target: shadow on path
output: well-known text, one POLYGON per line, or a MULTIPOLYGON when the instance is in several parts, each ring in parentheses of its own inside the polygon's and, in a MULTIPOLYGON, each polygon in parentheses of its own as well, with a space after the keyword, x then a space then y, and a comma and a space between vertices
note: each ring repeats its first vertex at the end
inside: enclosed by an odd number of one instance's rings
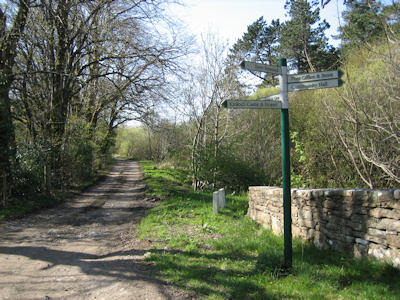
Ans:
POLYGON ((183 292, 169 287, 167 283, 154 278, 153 266, 144 261, 146 250, 140 249, 143 245, 137 241, 134 234, 136 227, 144 216, 147 209, 156 205, 155 201, 150 201, 144 197, 145 189, 142 170, 138 162, 119 160, 110 173, 103 181, 62 205, 25 218, 0 224, 0 260, 2 267, 0 271, 0 299, 38 299, 47 295, 60 299, 94 299, 94 294, 103 299, 189 299, 193 298, 183 292))

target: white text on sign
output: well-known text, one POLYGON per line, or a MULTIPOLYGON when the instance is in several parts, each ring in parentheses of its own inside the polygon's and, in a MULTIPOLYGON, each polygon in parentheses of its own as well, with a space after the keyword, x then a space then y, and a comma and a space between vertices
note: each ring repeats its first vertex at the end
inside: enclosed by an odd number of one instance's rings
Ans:
POLYGON ((316 81, 321 80, 325 80, 338 78, 338 70, 334 70, 332 71, 318 72, 308 73, 296 74, 292 75, 288 75, 288 83, 301 82, 316 81))
POLYGON ((299 83, 292 83, 288 84, 288 91, 296 91, 314 89, 318 89, 329 88, 338 87, 339 83, 338 79, 332 79, 328 80, 314 81, 309 82, 299 83))
POLYGON ((280 101, 273 101, 251 100, 228 100, 223 103, 223 104, 226 108, 231 109, 281 109, 282 107, 282 102, 280 101))

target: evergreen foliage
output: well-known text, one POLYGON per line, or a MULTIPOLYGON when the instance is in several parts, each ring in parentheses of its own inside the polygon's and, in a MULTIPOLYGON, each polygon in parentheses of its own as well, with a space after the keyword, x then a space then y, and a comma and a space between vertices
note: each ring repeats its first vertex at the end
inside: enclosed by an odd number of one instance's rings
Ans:
POLYGON ((282 25, 278 19, 272 20, 269 26, 262 16, 252 24, 249 25, 246 33, 244 33, 243 37, 237 41, 230 51, 232 56, 239 58, 241 60, 257 61, 269 64, 277 64, 279 58, 279 54, 278 50, 279 46, 279 38, 282 25))
POLYGON ((361 45, 366 42, 375 39, 384 34, 384 26, 382 18, 382 4, 378 1, 359 0, 348 3, 347 10, 342 14, 346 24, 340 28, 340 36, 344 44, 350 44, 349 46, 361 45))
MULTIPOLYGON (((230 60, 236 64, 242 60, 247 60, 276 65, 280 57, 286 57, 289 62, 289 66, 299 72, 320 71, 333 69, 338 66, 339 50, 329 44, 324 32, 331 26, 324 20, 320 22, 320 10, 318 7, 318 1, 309 2, 305 0, 293 0, 286 1, 285 8, 290 19, 284 23, 280 23, 279 19, 272 20, 270 25, 261 17, 252 24, 248 26, 247 32, 236 42, 230 50, 230 60)), ((277 83, 266 76, 265 84, 277 83)))
POLYGON ((338 51, 332 46, 328 45, 327 38, 324 33, 330 26, 324 19, 321 23, 318 5, 318 1, 311 1, 311 3, 305 0, 291 0, 286 2, 285 7, 288 12, 290 19, 284 24, 280 38, 281 50, 281 54, 289 60, 298 72, 319 71, 334 69, 337 64, 338 58, 338 51))

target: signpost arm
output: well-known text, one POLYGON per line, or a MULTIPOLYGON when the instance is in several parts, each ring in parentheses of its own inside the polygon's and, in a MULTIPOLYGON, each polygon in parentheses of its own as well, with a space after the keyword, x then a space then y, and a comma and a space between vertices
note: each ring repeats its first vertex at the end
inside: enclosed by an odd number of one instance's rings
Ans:
POLYGON ((281 130, 282 164, 283 190, 283 199, 284 221, 284 267, 291 269, 292 267, 292 231, 291 224, 292 226, 291 213, 291 193, 290 170, 290 150, 289 127, 289 108, 287 84, 287 65, 286 58, 280 58, 279 65, 281 68, 281 74, 279 79, 280 85, 281 96, 283 103, 281 111, 281 130))

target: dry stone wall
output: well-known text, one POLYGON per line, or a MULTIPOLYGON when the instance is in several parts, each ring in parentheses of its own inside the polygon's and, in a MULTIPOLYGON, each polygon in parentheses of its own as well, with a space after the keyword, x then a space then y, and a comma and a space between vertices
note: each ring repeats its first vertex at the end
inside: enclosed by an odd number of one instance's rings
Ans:
MULTIPOLYGON (((348 189, 316 189, 310 190, 292 189, 292 232, 294 237, 298 237, 314 243, 318 248, 333 248, 341 251, 353 253, 356 257, 369 256, 392 262, 395 266, 400 267, 400 189, 380 190, 348 189)), ((265 227, 270 228, 276 234, 283 234, 283 216, 282 189, 273 187, 249 187, 249 203, 248 216, 265 227)))

